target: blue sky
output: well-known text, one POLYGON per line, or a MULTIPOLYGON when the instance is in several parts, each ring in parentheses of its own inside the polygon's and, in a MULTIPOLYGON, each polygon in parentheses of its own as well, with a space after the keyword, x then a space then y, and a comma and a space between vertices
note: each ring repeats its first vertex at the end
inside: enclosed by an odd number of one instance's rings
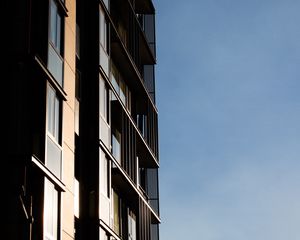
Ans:
POLYGON ((156 82, 156 95, 159 112, 160 152, 160 207, 162 222, 160 229, 160 240, 200 239, 208 240, 300 240, 300 25, 300 0, 154 0, 156 11, 157 51, 156 82))

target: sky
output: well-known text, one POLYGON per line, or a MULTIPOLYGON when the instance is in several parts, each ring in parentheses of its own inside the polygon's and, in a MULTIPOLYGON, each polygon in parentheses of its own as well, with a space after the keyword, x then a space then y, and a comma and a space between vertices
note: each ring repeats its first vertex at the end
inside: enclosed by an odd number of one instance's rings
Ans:
POLYGON ((160 174, 160 213, 162 222, 160 226, 160 240, 200 239, 198 240, 300 240, 300 13, 300 0, 153 0, 156 10, 156 39, 157 54, 156 77, 156 98, 159 116, 160 174))

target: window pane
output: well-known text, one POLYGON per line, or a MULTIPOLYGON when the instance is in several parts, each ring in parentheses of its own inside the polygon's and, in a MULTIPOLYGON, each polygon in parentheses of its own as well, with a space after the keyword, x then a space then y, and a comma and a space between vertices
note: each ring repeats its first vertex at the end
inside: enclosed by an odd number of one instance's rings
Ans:
POLYGON ((61 45, 62 37, 61 33, 62 29, 61 23, 62 25, 62 19, 58 11, 58 9, 56 4, 53 0, 51 1, 50 14, 50 40, 60 55, 61 53, 61 45))
POLYGON ((114 215, 113 213, 114 219, 114 230, 119 236, 120 232, 120 211, 119 196, 115 193, 117 192, 114 192, 113 197, 113 203, 114 215))
POLYGON ((136 217, 135 215, 131 210, 128 215, 128 239, 131 240, 136 240, 136 217))
POLYGON ((99 23, 100 29, 99 34, 100 32, 99 40, 100 38, 100 43, 106 52, 107 50, 107 24, 104 13, 103 9, 100 6, 99 9, 99 23))
POLYGON ((46 165, 52 172, 54 174, 59 178, 61 178, 61 167, 62 163, 61 150, 59 146, 49 137, 47 137, 47 154, 46 165))
POLYGON ((44 202, 44 238, 48 240, 52 240, 57 239, 58 231, 58 193, 55 189, 54 186, 49 180, 45 179, 45 190, 44 195, 45 193, 44 202))
POLYGON ((159 228, 158 224, 151 224, 151 240, 157 240, 159 239, 159 235, 158 231, 159 233, 159 228))
POLYGON ((100 190, 104 195, 108 197, 108 161, 106 157, 104 152, 100 149, 100 190))
POLYGON ((100 77, 99 88, 99 99, 100 113, 105 120, 107 120, 107 88, 104 81, 102 77, 100 77))
POLYGON ((124 104, 125 106, 126 104, 126 86, 122 79, 121 78, 119 82, 120 86, 120 91, 119 95, 121 99, 121 100, 124 104))
POLYGON ((48 57, 48 68, 51 73, 58 83, 62 86, 63 61, 62 61, 61 57, 62 53, 62 22, 63 18, 61 17, 56 4, 53 0, 51 0, 50 7, 50 14, 49 25, 50 23, 49 30, 50 28, 49 36, 48 57))
POLYGON ((114 157, 115 157, 119 164, 121 164, 121 136, 120 132, 116 129, 115 129, 112 135, 112 153, 114 157))
POLYGON ((60 122, 60 103, 59 99, 56 95, 55 90, 49 85, 48 84, 47 107, 47 115, 48 125, 47 129, 50 134, 54 137, 57 142, 58 144, 60 139, 59 140, 60 122))
POLYGON ((50 39, 54 46, 56 46, 56 39, 57 39, 56 34, 57 30, 56 32, 56 26, 57 28, 56 23, 57 19, 56 18, 57 11, 57 7, 53 0, 51 1, 50 14, 50 39))
POLYGON ((48 68, 51 73, 60 86, 62 86, 63 72, 63 62, 60 56, 50 43, 49 45, 48 54, 48 68))
POLYGON ((120 88, 119 90, 118 77, 118 72, 114 64, 112 62, 111 67, 111 81, 114 88, 119 95, 120 88))
POLYGON ((107 9, 109 10, 109 0, 103 0, 104 3, 107 9))
POLYGON ((54 127, 55 125, 54 131, 54 135, 53 135, 57 142, 59 143, 59 127, 60 129, 59 122, 59 117, 60 105, 58 97, 55 94, 55 107, 54 111, 55 109, 54 116, 54 127))
POLYGON ((61 18, 59 14, 57 12, 57 19, 56 34, 56 45, 55 45, 59 53, 61 54, 61 18))
POLYGON ((108 76, 109 72, 109 58, 107 54, 101 45, 100 46, 100 56, 99 54, 100 60, 99 58, 100 65, 107 76, 108 76))
POLYGON ((55 92, 53 88, 49 86, 48 88, 47 99, 47 107, 48 125, 47 129, 53 136, 54 134, 54 130, 55 128, 53 118, 54 120, 55 104, 55 100, 54 102, 55 96, 55 92))
POLYGON ((126 106, 130 113, 131 111, 131 93, 128 87, 127 89, 127 100, 126 98, 127 103, 126 101, 126 106))

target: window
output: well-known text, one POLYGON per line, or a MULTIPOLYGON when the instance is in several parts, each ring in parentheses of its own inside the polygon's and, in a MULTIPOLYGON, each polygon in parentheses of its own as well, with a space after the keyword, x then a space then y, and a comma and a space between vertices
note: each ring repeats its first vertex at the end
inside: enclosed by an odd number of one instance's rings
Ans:
POLYGON ((99 218, 103 221, 108 225, 110 224, 111 215, 110 198, 110 164, 109 160, 106 155, 100 147, 99 152, 99 194, 99 218))
POLYGON ((159 238, 159 225, 155 223, 153 223, 155 224, 151 223, 151 233, 150 231, 151 235, 151 240, 158 240, 159 238))
POLYGON ((106 196, 107 197, 109 197, 109 163, 107 158, 104 152, 100 149, 100 171, 99 169, 100 175, 100 180, 99 178, 100 184, 100 192, 106 196))
POLYGON ((131 111, 131 93, 122 76, 112 61, 111 66, 111 74, 110 79, 115 90, 119 96, 121 100, 128 110, 131 111))
POLYGON ((62 26, 62 18, 59 13, 58 10, 57 4, 53 1, 55 0, 51 0, 50 3, 50 41, 58 52, 59 53, 61 54, 61 44, 62 26))
POLYGON ((120 89, 118 81, 119 78, 117 69, 113 63, 111 65, 111 81, 114 88, 119 95, 119 93, 120 89))
POLYGON ((111 146, 111 144, 110 135, 111 135, 110 131, 109 118, 109 92, 104 79, 102 77, 100 73, 99 75, 99 124, 99 135, 101 140, 109 150, 111 146))
POLYGON ((108 89, 103 78, 100 75, 99 90, 99 98, 100 114, 105 121, 108 122, 108 89))
POLYGON ((57 82, 62 86, 63 84, 63 57, 62 59, 63 51, 63 17, 60 12, 58 8, 58 5, 55 0, 50 0, 49 15, 49 29, 48 62, 48 68, 51 73, 57 82))
POLYGON ((119 236, 121 232, 121 226, 120 222, 121 220, 121 216, 120 199, 117 193, 114 190, 113 195, 113 220, 114 218, 113 225, 113 229, 119 236))
POLYGON ((44 195, 45 193, 44 200, 44 240, 54 240, 59 239, 60 221, 59 223, 60 213, 60 193, 56 190, 54 185, 46 178, 45 179, 45 183, 44 188, 45 190, 44 195))
POLYGON ((112 153, 115 158, 120 165, 121 163, 121 134, 115 127, 112 131, 112 153))
POLYGON ((107 9, 109 10, 109 0, 103 0, 104 3, 107 9))
POLYGON ((56 94, 56 91, 48 83, 47 92, 47 130, 46 153, 46 159, 45 164, 52 172, 55 175, 60 179, 61 179, 62 154, 61 139, 61 104, 60 100, 56 94))
POLYGON ((121 101, 124 103, 125 107, 127 102, 126 95, 126 86, 122 78, 120 76, 119 86, 120 86, 119 90, 120 89, 119 95, 121 99, 121 101))
POLYGON ((56 93, 54 89, 49 85, 48 85, 47 104, 47 110, 48 128, 47 126, 48 133, 52 135, 52 137, 57 141, 55 142, 59 142, 59 135, 60 121, 59 117, 60 113, 60 104, 59 99, 56 95, 56 93))
POLYGON ((124 25, 120 20, 118 23, 117 29, 121 39, 124 45, 127 46, 127 31, 124 25))
POLYGON ((147 123, 148 125, 147 120, 147 115, 145 114, 138 114, 136 115, 137 121, 137 126, 139 129, 144 138, 147 139, 147 132, 148 130, 147 123))
POLYGON ((108 52, 107 46, 107 31, 108 27, 107 26, 107 22, 105 18, 105 14, 103 9, 100 6, 99 11, 99 24, 100 28, 99 35, 100 43, 103 49, 107 52, 108 52))
POLYGON ((99 63, 101 67, 107 76, 108 76, 109 72, 109 59, 108 55, 109 55, 108 36, 108 25, 107 21, 105 17, 105 13, 101 6, 99 6, 99 42, 100 48, 99 46, 100 51, 99 56, 99 63))
POLYGON ((136 240, 136 216, 133 212, 129 210, 128 219, 128 240, 136 240))

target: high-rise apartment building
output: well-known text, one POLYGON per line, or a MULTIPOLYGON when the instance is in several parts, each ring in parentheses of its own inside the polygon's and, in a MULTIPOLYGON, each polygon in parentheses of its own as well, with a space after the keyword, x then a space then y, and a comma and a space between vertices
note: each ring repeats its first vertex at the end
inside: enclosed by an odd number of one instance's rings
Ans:
POLYGON ((151 0, 5 0, 2 10, 9 17, 4 25, 4 51, 3 86, 5 99, 3 111, 4 127, 4 152, 2 160, 2 197, 4 217, 2 222, 4 239, 57 240, 159 240, 159 210, 158 171, 159 166, 157 109, 155 103, 155 10, 151 0))

